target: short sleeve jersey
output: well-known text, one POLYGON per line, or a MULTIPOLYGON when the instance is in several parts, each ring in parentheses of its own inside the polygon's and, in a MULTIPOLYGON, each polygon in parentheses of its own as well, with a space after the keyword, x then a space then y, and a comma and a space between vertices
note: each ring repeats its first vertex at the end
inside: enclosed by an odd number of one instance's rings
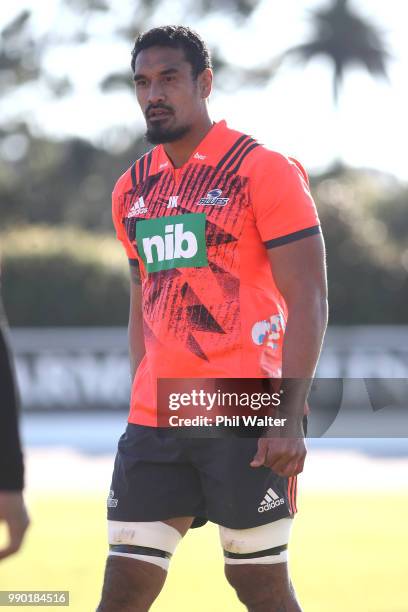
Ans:
POLYGON ((223 120, 213 126, 183 167, 175 170, 162 145, 145 154, 120 177, 113 192, 113 219, 117 234, 125 249, 131 264, 139 264, 142 278, 142 302, 146 353, 133 380, 129 422, 152 426, 157 426, 156 387, 158 378, 225 378, 281 376, 282 347, 287 314, 285 301, 276 286, 266 251, 320 232, 319 221, 304 169, 297 161, 267 149, 249 136, 228 128, 223 120))

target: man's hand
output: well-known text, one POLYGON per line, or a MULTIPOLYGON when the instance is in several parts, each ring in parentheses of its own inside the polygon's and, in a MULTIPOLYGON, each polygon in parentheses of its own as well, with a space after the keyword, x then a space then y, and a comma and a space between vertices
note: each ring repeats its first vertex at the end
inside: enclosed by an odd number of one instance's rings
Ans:
POLYGON ((4 521, 7 526, 9 534, 9 541, 8 546, 0 550, 0 560, 5 558, 18 551, 22 543, 24 535, 29 525, 29 518, 25 506, 22 491, 0 491, 0 492, 0 521, 4 521))
POLYGON ((307 452, 304 437, 295 438, 261 437, 258 441, 258 450, 250 464, 251 467, 259 467, 263 465, 271 469, 280 476, 287 477, 296 475, 302 472, 307 452))

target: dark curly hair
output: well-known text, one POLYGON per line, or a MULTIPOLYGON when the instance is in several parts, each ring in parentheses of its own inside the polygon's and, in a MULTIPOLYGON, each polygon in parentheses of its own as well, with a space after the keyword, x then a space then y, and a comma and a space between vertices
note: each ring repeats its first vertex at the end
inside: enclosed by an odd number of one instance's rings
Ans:
POLYGON ((192 65, 192 73, 194 80, 205 68, 212 68, 211 57, 207 45, 197 33, 188 27, 182 26, 169 25, 155 28, 139 35, 136 40, 132 51, 131 62, 132 73, 135 73, 135 66, 136 58, 140 51, 153 46, 170 47, 178 49, 183 49, 186 60, 192 65))

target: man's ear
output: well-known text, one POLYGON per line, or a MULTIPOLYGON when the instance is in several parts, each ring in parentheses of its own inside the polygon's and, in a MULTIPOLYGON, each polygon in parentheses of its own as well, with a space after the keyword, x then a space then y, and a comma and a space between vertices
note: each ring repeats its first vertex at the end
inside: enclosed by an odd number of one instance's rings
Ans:
POLYGON ((198 76, 200 96, 204 99, 209 97, 211 93, 212 87, 213 77, 213 73, 211 69, 207 68, 198 76))

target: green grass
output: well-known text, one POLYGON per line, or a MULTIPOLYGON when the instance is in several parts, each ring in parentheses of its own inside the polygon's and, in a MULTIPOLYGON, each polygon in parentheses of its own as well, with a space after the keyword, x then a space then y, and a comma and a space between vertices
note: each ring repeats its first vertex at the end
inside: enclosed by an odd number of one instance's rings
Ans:
MULTIPOLYGON (((407 584, 408 570, 408 531, 406 527, 408 512, 408 496, 401 494, 309 494, 301 495, 299 516, 295 524, 290 553, 293 580, 305 612, 408 612, 407 584)), ((104 497, 78 495, 67 497, 51 495, 28 499, 32 520, 32 525, 22 553, 0 565, 0 590, 69 590, 71 599, 69 610, 73 612, 89 612, 95 609, 99 596, 106 551, 104 508, 104 497)), ((152 610, 156 612, 231 612, 244 610, 223 577, 223 566, 217 528, 213 524, 189 533, 181 544, 171 564, 171 571, 164 590, 152 610)), ((67 609, 40 606, 39 610, 67 609)), ((28 610, 16 606, 14 610, 28 610)))

